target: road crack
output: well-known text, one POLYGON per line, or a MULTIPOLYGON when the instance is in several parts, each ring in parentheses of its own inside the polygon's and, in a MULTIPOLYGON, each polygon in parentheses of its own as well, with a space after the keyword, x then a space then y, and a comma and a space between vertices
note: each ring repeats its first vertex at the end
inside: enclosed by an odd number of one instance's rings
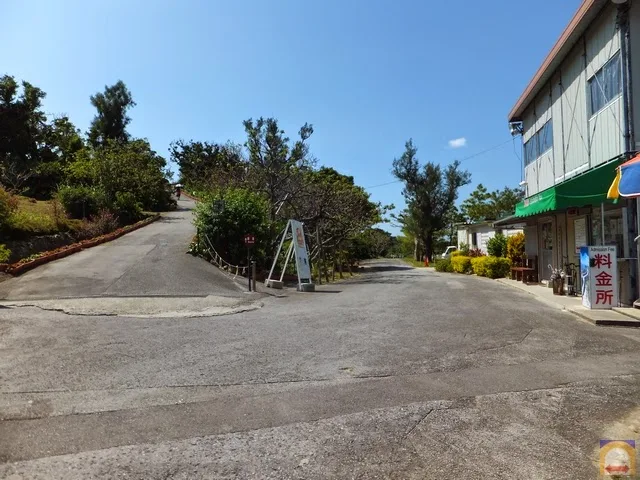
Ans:
POLYGON ((405 441, 426 419, 435 409, 433 408, 427 411, 409 430, 403 437, 401 441, 405 441))
POLYGON ((476 354, 482 352, 486 352, 503 349, 511 347, 522 344, 534 330, 532 327, 524 336, 523 338, 517 341, 504 344, 499 346, 482 348, 469 353, 471 354, 476 354))

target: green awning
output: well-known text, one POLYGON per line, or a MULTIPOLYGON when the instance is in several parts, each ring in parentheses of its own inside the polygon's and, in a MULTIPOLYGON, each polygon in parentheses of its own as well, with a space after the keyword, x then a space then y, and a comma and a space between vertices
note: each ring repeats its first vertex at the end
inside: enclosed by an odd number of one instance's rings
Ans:
POLYGON ((568 208, 574 208, 592 205, 598 205, 603 202, 613 202, 606 198, 608 190, 616 175, 616 167, 621 164, 622 158, 595 168, 530 197, 517 204, 515 213, 515 217, 526 217, 541 213, 568 208))

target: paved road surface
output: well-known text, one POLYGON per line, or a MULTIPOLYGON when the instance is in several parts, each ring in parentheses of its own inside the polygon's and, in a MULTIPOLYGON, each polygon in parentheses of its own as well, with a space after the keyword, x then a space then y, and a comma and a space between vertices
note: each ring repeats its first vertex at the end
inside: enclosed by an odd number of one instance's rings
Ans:
POLYGON ((261 310, 214 318, 144 319, 75 316, 29 308, 0 309, 0 441, 0 478, 152 478, 307 478, 525 479, 596 478, 597 445, 600 438, 637 438, 640 427, 640 332, 597 327, 550 308, 527 295, 490 280, 380 263, 371 272, 339 285, 324 286, 315 294, 288 293, 287 298, 269 298, 261 310))
POLYGON ((78 253, 35 269, 17 278, 0 283, 0 299, 13 300, 92 297, 97 296, 113 297, 159 295, 175 296, 234 295, 242 294, 236 285, 216 269, 201 260, 185 253, 188 245, 195 232, 192 222, 192 210, 195 204, 190 199, 179 200, 179 211, 164 214, 159 221, 124 236, 116 240, 78 253))

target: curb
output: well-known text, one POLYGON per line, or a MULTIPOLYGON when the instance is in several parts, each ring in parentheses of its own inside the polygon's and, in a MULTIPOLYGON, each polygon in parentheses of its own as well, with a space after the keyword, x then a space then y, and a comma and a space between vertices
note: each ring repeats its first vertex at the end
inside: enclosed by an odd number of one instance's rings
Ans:
MULTIPOLYGON (((537 295, 531 292, 526 289, 519 286, 519 284, 513 284, 502 281, 505 279, 497 279, 497 282, 503 285, 510 287, 528 294, 533 297, 539 301, 547 305, 567 312, 574 313, 572 309, 567 308, 561 304, 537 295)), ((589 320, 589 319, 583 316, 576 313, 579 317, 589 320)))
POLYGON ((112 241, 126 234, 148 225, 162 217, 158 214, 133 224, 122 227, 110 233, 90 239, 81 241, 55 250, 44 252, 38 257, 30 261, 22 263, 18 262, 4 266, 4 271, 13 276, 17 276, 27 271, 52 261, 66 257, 83 250, 105 243, 112 241))
POLYGON ((182 191, 181 194, 187 198, 197 202, 201 200, 197 198, 190 194, 185 191, 182 191))
MULTIPOLYGON (((594 319, 582 311, 573 307, 569 307, 537 295, 515 284, 508 283, 498 278, 498 282, 504 285, 526 293, 549 306, 553 307, 572 314, 579 318, 592 324, 598 326, 629 327, 640 328, 640 321, 631 319, 632 318, 626 319, 622 318, 618 319, 594 319)), ((622 317, 625 317, 625 313, 616 312, 622 317)))
MULTIPOLYGON (((636 328, 640 327, 640 322, 636 320, 595 320, 595 325, 602 326, 612 326, 632 328, 636 328)), ((574 313, 576 312, 571 312, 574 313)))

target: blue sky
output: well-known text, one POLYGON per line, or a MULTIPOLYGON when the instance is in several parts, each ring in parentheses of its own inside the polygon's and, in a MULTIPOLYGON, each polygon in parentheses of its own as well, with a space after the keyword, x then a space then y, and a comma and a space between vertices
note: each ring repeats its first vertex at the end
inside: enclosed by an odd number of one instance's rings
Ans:
MULTIPOLYGON (((0 31, 0 71, 31 82, 48 93, 44 109, 51 114, 66 114, 85 132, 94 114, 88 96, 121 79, 128 85, 138 105, 131 112, 130 133, 149 139, 156 150, 168 157, 168 144, 175 139, 244 142, 242 119, 274 116, 292 139, 305 121, 315 125, 310 148, 320 162, 355 177, 357 184, 367 187, 394 181, 390 171, 392 160, 403 152, 404 142, 412 136, 422 159, 446 164, 506 142, 502 147, 464 162, 472 174, 472 184, 461 191, 462 200, 479 182, 491 189, 517 185, 521 178, 520 143, 511 144, 506 115, 581 2, 577 0, 538 0, 534 9, 530 2, 461 0, 457 2, 406 0, 327 0, 312 2, 285 0, 181 0, 3 0, 3 27, 0 31)), ((369 189, 374 200, 402 206, 401 183, 369 189)))

